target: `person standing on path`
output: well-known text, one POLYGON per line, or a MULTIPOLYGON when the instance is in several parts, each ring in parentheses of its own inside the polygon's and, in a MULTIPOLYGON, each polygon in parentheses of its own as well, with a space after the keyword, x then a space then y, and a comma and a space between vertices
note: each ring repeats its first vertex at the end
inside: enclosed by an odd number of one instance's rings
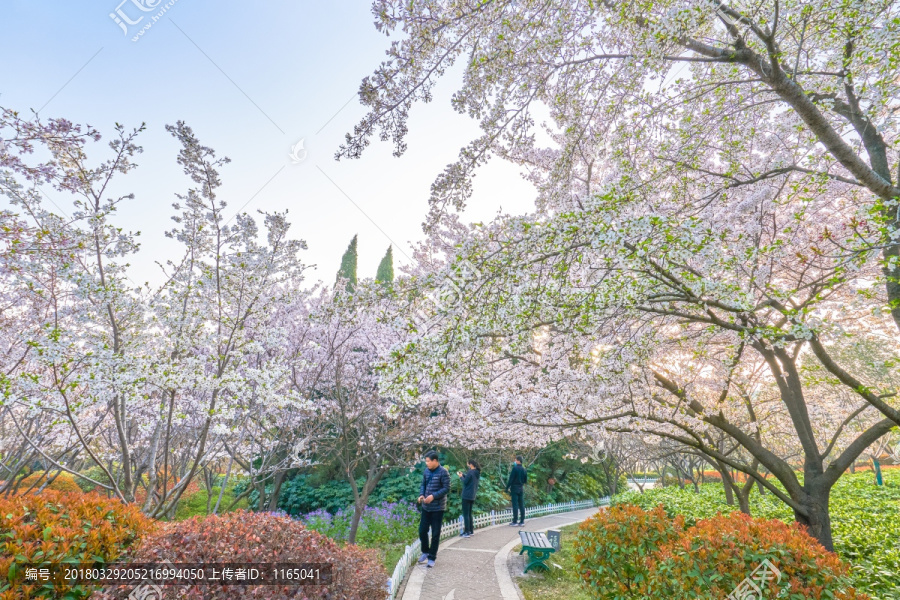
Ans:
POLYGON ((422 503, 419 531, 422 554, 418 562, 421 564, 427 562, 428 567, 434 567, 440 539, 440 533, 444 513, 447 507, 447 496, 450 490, 450 478, 448 470, 441 466, 437 452, 431 450, 424 455, 426 466, 423 476, 418 503, 422 503), (431 534, 431 540, 429 544, 429 529, 431 534))
POLYGON ((521 455, 516 455, 516 461, 509 475, 506 490, 510 495, 512 503, 513 513, 513 519, 509 526, 524 526, 525 511, 524 502, 524 486, 527 481, 527 470, 522 466, 523 459, 521 455))
POLYGON ((461 537, 470 537, 474 534, 474 530, 472 512, 480 478, 480 464, 474 459, 470 459, 467 464, 468 470, 464 475, 461 471, 456 473, 462 480, 462 510, 464 521, 464 530, 461 537))

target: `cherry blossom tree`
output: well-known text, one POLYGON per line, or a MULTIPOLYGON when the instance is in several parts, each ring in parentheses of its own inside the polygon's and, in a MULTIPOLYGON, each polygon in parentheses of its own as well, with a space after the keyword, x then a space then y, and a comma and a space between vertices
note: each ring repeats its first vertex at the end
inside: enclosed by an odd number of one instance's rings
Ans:
POLYGON ((444 420, 441 400, 436 398, 418 403, 406 403, 380 390, 381 370, 392 348, 403 343, 407 332, 388 316, 394 312, 391 290, 380 282, 365 279, 356 283, 352 293, 345 291, 345 280, 339 280, 332 290, 322 289, 295 307, 293 314, 295 333, 291 337, 291 351, 298 361, 293 371, 292 384, 295 392, 315 402, 315 414, 306 423, 307 451, 339 465, 353 492, 354 510, 348 536, 351 543, 355 541, 361 517, 376 486, 390 469, 414 465, 429 443, 437 439, 436 434, 444 420), (365 481, 361 487, 356 479, 362 476, 365 481))
POLYGON ((453 97, 453 108, 478 120, 482 132, 437 179, 432 189, 430 225, 451 207, 462 208, 471 194, 473 172, 495 155, 524 166, 539 189, 538 207, 559 210, 580 207, 581 198, 608 191, 677 198, 688 205, 740 200, 762 186, 774 184, 802 188, 850 187, 869 199, 869 219, 879 232, 870 242, 882 252, 882 279, 894 320, 900 326, 900 241, 897 236, 900 165, 897 154, 899 6, 891 0, 783 0, 610 2, 593 0, 562 3, 515 0, 480 2, 441 0, 414 3, 380 0, 372 6, 378 30, 389 36, 402 29, 403 36, 391 43, 386 61, 360 86, 360 99, 369 109, 336 156, 359 157, 374 135, 393 142, 396 155, 405 152, 408 116, 414 103, 431 101, 434 84, 458 61, 464 70, 462 85, 453 97), (537 113, 549 115, 544 134, 535 126, 537 113), (544 138, 554 143, 541 148, 544 138))
POLYGON ((297 253, 306 246, 287 237, 289 225, 284 214, 265 214, 266 245, 257 242, 260 233, 254 220, 246 215, 237 215, 233 226, 224 218, 225 203, 218 199, 216 191, 220 184, 218 169, 228 159, 217 159, 212 149, 202 146, 189 127, 181 123, 167 128, 183 146, 178 160, 197 187, 188 191, 174 207, 183 213, 175 218, 177 226, 168 235, 184 245, 184 255, 180 263, 169 262, 168 281, 153 306, 166 343, 163 354, 170 362, 159 365, 160 373, 173 373, 159 383, 165 400, 165 417, 156 422, 168 433, 182 421, 203 417, 189 429, 196 442, 190 470, 167 492, 165 479, 158 515, 172 508, 205 459, 209 441, 220 444, 222 452, 230 440, 230 453, 242 448, 233 438, 256 442, 255 459, 274 446, 290 445, 291 440, 271 433, 272 425, 285 419, 281 412, 302 412, 306 403, 289 389, 291 371, 281 349, 286 342, 286 328, 273 326, 268 317, 297 298, 303 269, 297 253), (248 428, 242 422, 248 419, 254 424, 248 428))
MULTIPOLYGON (((126 273, 128 257, 138 251, 137 235, 116 225, 116 208, 132 194, 109 197, 116 177, 129 173, 140 150, 135 141, 142 128, 129 131, 118 125, 109 158, 97 165, 88 160, 87 145, 101 139, 98 131, 59 120, 43 123, 4 109, 0 126, 3 139, 1 189, 12 208, 3 212, 2 294, 15 302, 3 306, 3 402, 0 424, 6 492, 13 488, 15 475, 36 458, 50 468, 71 472, 131 503, 144 493, 143 510, 154 516, 171 516, 186 487, 205 466, 243 452, 255 456, 277 456, 309 404, 290 390, 290 363, 282 351, 288 330, 271 319, 298 297, 303 268, 297 254, 305 245, 286 236, 289 226, 284 214, 264 214, 265 244, 254 218, 238 214, 233 225, 224 218, 225 203, 218 198, 219 168, 228 162, 201 144, 183 122, 168 128, 183 146, 178 161, 196 186, 180 198, 175 228, 168 235, 185 249, 181 258, 164 266, 166 281, 158 290, 135 285, 126 273), (50 210, 43 186, 74 198, 71 217, 54 205, 50 210), (89 465, 104 473, 98 481, 79 471, 89 465)), ((266 460, 250 474, 257 479, 278 468, 279 459, 266 460)))
POLYGON ((521 436, 534 429, 603 423, 609 431, 648 432, 681 443, 719 463, 743 472, 784 501, 827 547, 831 544, 827 494, 841 475, 864 450, 896 426, 896 339, 882 293, 871 284, 878 277, 878 261, 862 227, 838 227, 848 212, 844 197, 810 204, 804 192, 792 193, 775 186, 746 213, 734 213, 714 206, 685 218, 671 202, 640 206, 608 196, 582 200, 591 210, 501 218, 458 241, 458 256, 448 265, 473 264, 481 275, 461 289, 461 307, 442 316, 441 326, 396 353, 397 386, 425 371, 434 382, 443 379, 456 388, 458 413, 476 415, 491 427, 521 436), (771 472, 787 491, 782 491, 758 472, 760 466, 771 472), (865 356, 853 350, 862 342, 879 346, 865 356), (794 472, 798 465, 804 472, 802 483, 794 472))
POLYGON ((360 99, 370 109, 337 155, 357 158, 376 134, 403 153, 409 112, 415 101, 430 101, 433 85, 457 59, 465 75, 452 105, 478 120, 483 132, 433 184, 428 229, 449 252, 449 273, 465 262, 481 273, 461 291, 463 302, 413 347, 397 350, 396 385, 412 382, 421 370, 457 389, 458 403, 500 423, 514 412, 522 429, 599 424, 612 431, 649 432, 680 443, 725 467, 740 470, 783 500, 826 547, 831 547, 828 495, 834 483, 862 452, 900 422, 896 399, 896 329, 900 322, 897 202, 897 118, 898 6, 892 2, 685 2, 681 1, 540 3, 527 1, 472 3, 436 0, 412 5, 386 0, 374 5, 378 28, 389 35, 401 27, 405 37, 392 43, 385 63, 361 85, 360 99), (536 214, 501 218, 467 232, 441 222, 450 209, 462 209, 471 194, 473 174, 493 155, 521 164, 539 191, 536 214), (846 358, 860 342, 875 348, 865 368, 846 358), (786 491, 773 486, 758 470, 770 471, 786 491), (539 113, 548 115, 542 131, 534 125, 539 113))

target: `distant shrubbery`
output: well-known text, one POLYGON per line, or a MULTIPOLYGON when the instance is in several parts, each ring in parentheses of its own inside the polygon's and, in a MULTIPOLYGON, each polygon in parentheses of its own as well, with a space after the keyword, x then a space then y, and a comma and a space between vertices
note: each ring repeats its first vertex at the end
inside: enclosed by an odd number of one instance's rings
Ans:
MULTIPOLYGON (((569 451, 564 443, 557 442, 545 448, 534 462, 528 466, 530 483, 525 489, 527 506, 598 498, 609 493, 601 467, 566 456, 569 451)), ((311 473, 298 474, 284 481, 279 494, 278 508, 291 515, 300 515, 322 510, 335 514, 352 505, 354 500, 349 483, 321 467, 311 473)), ((400 468, 390 471, 378 484, 367 502, 371 507, 382 503, 413 502, 418 496, 424 465, 419 463, 413 470, 400 468)), ((475 506, 476 513, 508 508, 510 500, 504 490, 506 473, 494 465, 484 465, 475 506)), ((464 458, 456 458, 453 453, 442 454, 442 463, 451 474, 451 489, 446 518, 455 519, 461 515, 460 482, 456 471, 465 471, 464 458)), ((258 506, 258 493, 254 491, 249 494, 249 506, 258 506)), ((365 480, 359 478, 358 484, 361 488, 365 480)), ((469 453, 459 452, 464 456, 469 453)))
POLYGON ((44 489, 48 489, 63 492, 75 492, 79 493, 83 490, 77 483, 73 475, 67 472, 63 471, 57 474, 43 471, 36 471, 22 479, 18 484, 18 492, 23 493, 29 490, 36 491, 46 484, 48 480, 53 479, 44 489))

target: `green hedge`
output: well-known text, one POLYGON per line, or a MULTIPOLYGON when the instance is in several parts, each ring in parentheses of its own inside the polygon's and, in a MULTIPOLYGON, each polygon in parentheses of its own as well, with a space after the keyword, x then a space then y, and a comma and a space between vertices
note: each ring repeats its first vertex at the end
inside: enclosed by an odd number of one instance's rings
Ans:
MULTIPOLYGON (((608 494, 608 488, 600 465, 584 463, 571 455, 571 450, 565 441, 547 445, 529 467, 529 483, 525 489, 525 502, 529 506, 598 498, 608 494), (551 478, 557 481, 553 486, 547 482, 551 478)), ((305 514, 318 510, 325 510, 333 514, 345 509, 354 502, 350 485, 325 464, 310 472, 296 475, 283 482, 277 507, 291 515, 305 514)), ((414 502, 418 496, 424 464, 419 462, 413 469, 393 469, 379 482, 368 501, 370 507, 386 502, 414 502)), ((503 489, 511 463, 498 470, 496 464, 483 466, 475 507, 475 512, 486 512, 510 507, 510 499, 503 489)), ((446 518, 455 520, 461 513, 461 485, 456 473, 467 469, 462 463, 471 453, 464 451, 449 451, 441 454, 441 462, 451 474, 451 489, 446 518)), ((250 507, 258 507, 258 492, 254 491, 248 497, 250 507)), ((359 478, 357 482, 361 488, 365 479, 359 478)), ((235 494, 240 493, 241 487, 236 487, 235 494)))

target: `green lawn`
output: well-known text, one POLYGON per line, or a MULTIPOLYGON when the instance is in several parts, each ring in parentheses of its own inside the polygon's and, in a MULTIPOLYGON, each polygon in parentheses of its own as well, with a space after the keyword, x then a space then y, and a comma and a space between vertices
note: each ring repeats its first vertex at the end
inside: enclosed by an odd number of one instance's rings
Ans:
MULTIPOLYGON (((553 554, 547 562, 550 567, 549 571, 531 571, 526 575, 516 580, 526 600, 593 600, 587 591, 582 587, 572 550, 572 543, 579 524, 573 524, 562 528, 562 546, 560 551, 553 554)), ((516 554, 522 549, 519 545, 515 550, 516 554)))
MULTIPOLYGON (((207 491, 202 487, 200 490, 188 496, 181 499, 176 510, 175 520, 184 520, 194 516, 207 514, 207 491)), ((234 484, 230 484, 226 489, 220 505, 220 513, 225 511, 225 509, 231 505, 234 499, 234 484)), ((210 504, 210 508, 214 507, 218 498, 221 488, 217 486, 212 488, 213 495, 210 504)), ((249 505, 246 496, 231 510, 247 509, 249 505)))
POLYGON ((361 547, 372 548, 377 551, 389 576, 393 573, 395 567, 405 551, 406 547, 406 543, 396 543, 392 544, 370 545, 360 544, 361 547))

